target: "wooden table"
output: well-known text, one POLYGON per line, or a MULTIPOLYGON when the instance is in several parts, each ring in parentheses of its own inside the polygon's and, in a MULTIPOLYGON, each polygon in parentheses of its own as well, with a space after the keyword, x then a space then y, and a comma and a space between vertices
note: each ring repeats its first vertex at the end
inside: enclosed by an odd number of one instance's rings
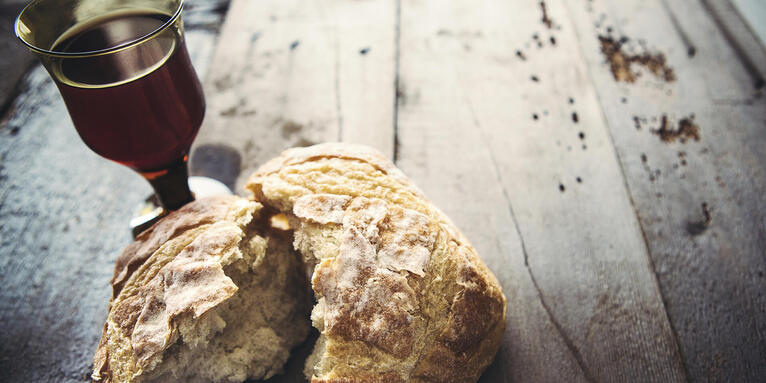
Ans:
MULTIPOLYGON (((190 0, 185 16, 189 44, 198 72, 205 77, 208 112, 192 155, 193 173, 216 177, 242 193, 243 182, 254 169, 286 148, 333 140, 370 144, 389 156, 462 228, 502 283, 509 302, 503 347, 481 382, 633 381, 766 382, 766 100, 763 96, 766 49, 728 0, 443 1, 435 0, 232 0, 230 6, 225 0, 190 0)), ((105 318, 113 260, 130 239, 126 224, 133 208, 151 189, 130 170, 97 157, 80 142, 56 90, 44 70, 36 66, 26 74, 4 115, 0 132, 0 381, 84 381, 105 318)), ((300 381, 298 357, 276 381, 300 381)))

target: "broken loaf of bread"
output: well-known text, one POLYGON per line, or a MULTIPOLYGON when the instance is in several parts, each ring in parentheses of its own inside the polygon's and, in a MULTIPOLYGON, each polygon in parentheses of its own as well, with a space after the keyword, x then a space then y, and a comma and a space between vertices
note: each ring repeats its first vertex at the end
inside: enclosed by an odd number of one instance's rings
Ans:
POLYGON ((262 205, 236 196, 201 198, 166 217, 143 233, 118 258, 113 281, 114 292, 107 320, 94 362, 93 379, 100 382, 239 382, 249 379, 267 378, 281 371, 292 347, 304 340, 309 330, 310 293, 300 257, 292 248, 289 233, 279 233, 264 227, 256 221, 262 205))
POLYGON ((497 280, 479 258, 475 249, 447 217, 438 209, 389 161, 372 149, 358 145, 323 144, 305 148, 291 149, 264 165, 250 178, 247 187, 258 201, 285 214, 294 233, 294 246, 302 253, 311 274, 311 281, 317 303, 311 314, 313 325, 322 333, 306 365, 306 377, 313 382, 475 382, 493 358, 500 345, 505 325, 506 301, 497 280))

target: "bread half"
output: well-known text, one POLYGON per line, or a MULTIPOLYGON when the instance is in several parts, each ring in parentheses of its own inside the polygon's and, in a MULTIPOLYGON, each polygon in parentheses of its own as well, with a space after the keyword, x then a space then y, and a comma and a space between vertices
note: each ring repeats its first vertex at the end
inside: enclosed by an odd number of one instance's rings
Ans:
POLYGON ((239 197, 227 196, 198 200, 169 215, 141 235, 119 257, 113 282, 114 294, 107 320, 94 362, 93 380, 103 382, 240 382, 246 380, 267 378, 281 371, 292 347, 303 341, 309 330, 310 293, 300 257, 292 248, 290 236, 267 228, 256 221, 262 205, 239 197))
POLYGON ((425 197, 402 172, 378 152, 363 146, 343 144, 322 144, 306 148, 291 149, 264 165, 250 178, 247 187, 258 201, 287 215, 294 233, 294 245, 303 255, 311 275, 311 281, 317 303, 311 314, 312 324, 322 333, 306 366, 306 376, 312 382, 475 382, 498 351, 505 325, 506 301, 497 280, 479 258, 475 249, 448 218, 425 197))

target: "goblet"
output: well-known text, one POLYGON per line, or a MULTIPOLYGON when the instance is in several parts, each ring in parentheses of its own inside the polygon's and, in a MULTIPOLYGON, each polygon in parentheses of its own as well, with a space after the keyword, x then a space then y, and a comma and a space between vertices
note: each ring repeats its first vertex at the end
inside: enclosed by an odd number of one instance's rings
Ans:
MULTIPOLYGON (((22 10, 15 23, 15 31, 20 40, 36 53, 58 87, 76 129, 85 144, 99 155, 134 169, 151 184, 164 211, 175 210, 194 199, 188 183, 188 152, 204 118, 205 106, 203 91, 188 54, 184 38, 182 19, 183 0, 34 0, 22 10)), ((131 222, 135 233, 147 227, 159 213, 131 222)))

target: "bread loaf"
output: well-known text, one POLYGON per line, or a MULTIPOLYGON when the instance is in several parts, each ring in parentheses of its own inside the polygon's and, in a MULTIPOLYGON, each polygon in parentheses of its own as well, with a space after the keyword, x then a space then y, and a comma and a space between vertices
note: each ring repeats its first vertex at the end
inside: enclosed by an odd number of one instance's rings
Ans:
POLYGON ((104 382, 240 382, 249 378, 256 379, 267 378, 281 371, 292 347, 303 341, 309 330, 310 293, 299 255, 292 250, 290 234, 275 231, 257 221, 262 205, 237 197, 214 197, 196 201, 169 215, 142 234, 119 256, 113 282, 114 294, 107 320, 94 362, 93 380, 104 382))
POLYGON ((312 382, 475 382, 493 358, 500 344, 505 324, 506 301, 497 280, 479 258, 474 248, 449 219, 424 196, 392 163, 368 147, 342 144, 324 144, 306 148, 291 149, 261 167, 249 180, 247 187, 258 201, 287 215, 294 233, 294 246, 302 253, 309 268, 316 304, 311 314, 312 324, 322 333, 306 365, 306 376, 312 382))

